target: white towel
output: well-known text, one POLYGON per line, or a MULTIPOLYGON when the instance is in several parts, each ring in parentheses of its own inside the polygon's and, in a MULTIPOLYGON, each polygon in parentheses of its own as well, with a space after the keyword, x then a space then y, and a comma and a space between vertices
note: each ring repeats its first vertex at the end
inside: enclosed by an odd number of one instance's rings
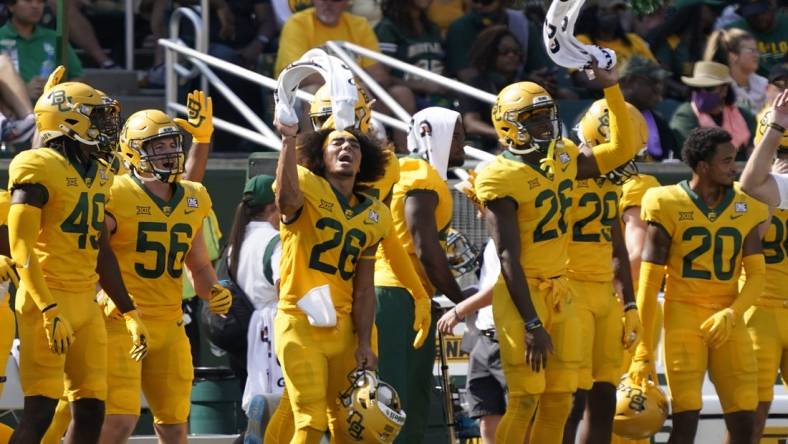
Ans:
POLYGON ((281 123, 288 125, 298 125, 298 116, 294 108, 296 97, 296 91, 303 80, 316 73, 321 75, 329 86, 331 93, 332 108, 336 129, 341 130, 353 126, 355 122, 355 107, 358 95, 352 72, 339 58, 329 55, 321 49, 316 48, 308 51, 301 58, 284 69, 279 76, 277 89, 274 95, 276 103, 275 116, 281 123))
POLYGON ((596 60, 599 67, 609 70, 616 65, 616 56, 613 50, 595 45, 582 44, 574 36, 575 23, 585 0, 554 0, 550 6, 543 27, 543 36, 548 56, 559 66, 576 69, 588 69, 592 60, 596 60))
POLYGON ((248 414, 249 405, 255 396, 263 394, 281 394, 284 387, 284 380, 281 367, 275 355, 274 328, 274 317, 276 313, 276 300, 259 310, 255 310, 252 314, 247 335, 248 346, 247 351, 247 379, 242 398, 242 408, 248 414))
POLYGON ((427 160, 437 171, 442 178, 446 181, 448 164, 454 129, 460 114, 452 110, 439 107, 429 107, 418 112, 412 116, 408 137, 408 148, 410 152, 421 156, 427 160))

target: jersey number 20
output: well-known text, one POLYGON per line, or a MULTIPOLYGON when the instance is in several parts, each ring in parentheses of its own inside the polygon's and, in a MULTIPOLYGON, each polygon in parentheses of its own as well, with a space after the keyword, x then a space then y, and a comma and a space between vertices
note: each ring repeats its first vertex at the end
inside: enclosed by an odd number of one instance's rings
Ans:
POLYGON ((715 279, 722 281, 732 279, 742 243, 741 233, 737 229, 730 227, 720 227, 713 236, 707 228, 698 226, 689 227, 684 233, 681 240, 690 241, 696 238, 700 238, 701 242, 699 246, 686 254, 683 259, 682 270, 682 277, 710 280, 712 276, 710 271, 694 268, 693 264, 696 259, 712 249, 713 255, 713 268, 715 279), (725 238, 732 243, 732 254, 730 258, 723 258, 725 238))

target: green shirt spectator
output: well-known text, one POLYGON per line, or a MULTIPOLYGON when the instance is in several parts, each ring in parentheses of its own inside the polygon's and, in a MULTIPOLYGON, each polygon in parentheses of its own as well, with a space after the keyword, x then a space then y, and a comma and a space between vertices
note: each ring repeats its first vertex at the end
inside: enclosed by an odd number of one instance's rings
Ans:
MULTIPOLYGON (((444 70, 445 53, 440 32, 436 25, 429 22, 424 23, 424 32, 419 35, 413 35, 406 33, 402 27, 397 25, 389 17, 384 17, 375 28, 381 51, 385 54, 398 59, 404 62, 437 74, 443 74, 444 70)), ((393 70, 394 75, 409 80, 412 76, 397 70, 393 70)))
POLYGON ((780 63, 788 50, 788 16, 775 0, 744 0, 739 2, 739 7, 737 11, 744 18, 729 25, 728 28, 739 28, 749 32, 755 37, 760 55, 758 74, 762 76, 767 76, 770 69, 775 65, 780 63))
POLYGON ((470 67, 469 52, 479 34, 489 26, 497 24, 507 25, 509 29, 516 37, 522 49, 523 57, 525 61, 525 71, 530 71, 552 65, 545 52, 542 36, 541 24, 530 23, 522 11, 502 8, 502 2, 494 2, 493 5, 498 5, 499 11, 485 12, 482 8, 490 8, 494 6, 478 6, 476 2, 472 2, 469 12, 452 23, 449 27, 446 40, 447 48, 447 72, 458 77, 463 81, 467 82, 477 74, 474 69, 470 67))
MULTIPOLYGON (((29 38, 22 37, 14 28, 13 23, 9 21, 6 25, 0 27, 0 51, 7 53, 15 63, 15 67, 20 76, 26 83, 36 76, 47 77, 55 67, 55 50, 56 32, 42 26, 36 26, 29 38)), ((83 72, 82 64, 70 44, 68 50, 68 64, 67 77, 72 78, 81 77, 83 72)))
MULTIPOLYGON (((56 40, 56 32, 38 25, 42 18, 44 11, 44 1, 28 1, 6 0, 11 16, 9 22, 4 26, 0 28, 0 52, 6 52, 13 62, 15 68, 26 84, 28 96, 32 101, 36 101, 41 95, 48 76, 56 66, 55 56, 56 40)), ((67 56, 67 75, 70 78, 82 76, 82 65, 70 45, 67 56)))

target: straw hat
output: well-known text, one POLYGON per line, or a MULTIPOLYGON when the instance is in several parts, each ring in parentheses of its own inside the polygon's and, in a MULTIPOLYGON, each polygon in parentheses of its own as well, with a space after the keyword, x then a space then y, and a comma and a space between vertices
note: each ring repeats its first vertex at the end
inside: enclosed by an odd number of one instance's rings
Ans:
POLYGON ((694 64, 692 77, 682 76, 681 81, 688 86, 700 88, 718 86, 732 82, 729 69, 726 65, 715 62, 707 61, 700 61, 694 64))

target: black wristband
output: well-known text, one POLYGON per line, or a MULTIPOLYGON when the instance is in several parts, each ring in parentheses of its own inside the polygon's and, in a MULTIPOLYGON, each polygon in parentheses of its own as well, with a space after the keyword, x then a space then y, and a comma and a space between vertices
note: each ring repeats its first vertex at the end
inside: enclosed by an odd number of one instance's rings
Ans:
POLYGON ((525 328, 527 332, 532 332, 542 327, 543 325, 538 317, 535 318, 525 323, 525 328))
POLYGON ((626 312, 633 309, 637 309, 638 308, 636 302, 629 302, 624 305, 624 312, 626 312))
POLYGON ((782 126, 774 122, 772 122, 768 124, 768 127, 782 134, 785 133, 786 129, 782 126))

